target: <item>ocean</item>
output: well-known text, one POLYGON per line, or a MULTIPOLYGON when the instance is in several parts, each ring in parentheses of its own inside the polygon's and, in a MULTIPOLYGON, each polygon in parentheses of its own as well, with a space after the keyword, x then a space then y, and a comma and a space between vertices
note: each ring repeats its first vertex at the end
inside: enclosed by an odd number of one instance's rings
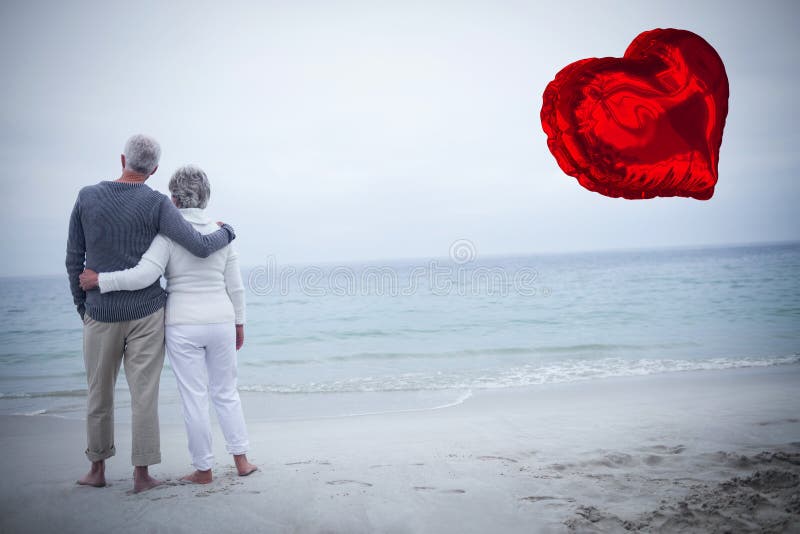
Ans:
MULTIPOLYGON (((473 243, 462 239, 452 245, 449 258, 363 264, 280 266, 269 257, 264 264, 242 271, 248 292, 245 346, 239 354, 239 385, 245 407, 257 405, 273 419, 340 416, 397 411, 440 409, 466 401, 482 390, 601 379, 606 377, 800 363, 800 243, 701 248, 665 249, 481 258, 473 243)), ((65 275, 0 279, 0 313, 4 319, 0 337, 0 414, 51 415, 78 419, 84 416, 86 387, 82 355, 82 324, 74 309, 65 275)), ((161 382, 162 419, 181 420, 174 379, 167 364, 161 382)), ((122 373, 117 390, 117 418, 129 417, 129 397, 122 373)))

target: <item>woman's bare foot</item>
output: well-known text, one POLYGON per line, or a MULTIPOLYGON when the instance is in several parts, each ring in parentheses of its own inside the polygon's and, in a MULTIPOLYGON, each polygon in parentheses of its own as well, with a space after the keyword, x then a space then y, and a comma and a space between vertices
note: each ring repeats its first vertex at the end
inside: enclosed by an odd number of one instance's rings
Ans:
POLYGON ((248 461, 246 454, 239 455, 233 455, 234 460, 239 476, 247 476, 258 470, 258 467, 248 461))
POLYGON ((197 470, 192 473, 181 478, 180 480, 190 482, 196 484, 208 484, 212 482, 212 473, 211 469, 205 471, 197 470))
POLYGON ((106 486, 106 481, 104 475, 104 461, 100 461, 92 463, 90 470, 85 476, 77 481, 77 484, 90 486, 99 488, 106 486))
POLYGON ((133 492, 136 493, 142 492, 153 488, 161 484, 160 481, 150 476, 148 470, 148 466, 136 466, 134 470, 134 487, 133 492))

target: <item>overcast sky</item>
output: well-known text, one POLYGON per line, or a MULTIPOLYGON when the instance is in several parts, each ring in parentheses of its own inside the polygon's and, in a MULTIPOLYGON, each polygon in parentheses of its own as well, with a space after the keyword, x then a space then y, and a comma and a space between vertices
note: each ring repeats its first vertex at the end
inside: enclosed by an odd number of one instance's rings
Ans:
POLYGON ((164 148, 160 169, 148 184, 164 192, 172 170, 190 161, 206 169, 213 186, 209 214, 235 226, 244 265, 256 265, 272 254, 280 263, 442 257, 455 239, 472 239, 481 255, 793 240, 800 239, 797 208, 800 204, 797 84, 800 73, 800 10, 797 2, 503 2, 216 2, 49 2, 4 0, 0 9, 1 122, 0 175, 3 228, 0 275, 62 273, 69 214, 80 186, 120 176, 119 155, 129 134, 141 132, 156 136, 164 148), (607 198, 587 191, 561 172, 548 150, 539 119, 542 91, 558 70, 574 60, 596 56, 620 56, 637 33, 657 27, 676 27, 697 32, 715 47, 725 63, 731 87, 730 108, 722 146, 717 190, 710 201, 677 198, 634 201, 607 198))

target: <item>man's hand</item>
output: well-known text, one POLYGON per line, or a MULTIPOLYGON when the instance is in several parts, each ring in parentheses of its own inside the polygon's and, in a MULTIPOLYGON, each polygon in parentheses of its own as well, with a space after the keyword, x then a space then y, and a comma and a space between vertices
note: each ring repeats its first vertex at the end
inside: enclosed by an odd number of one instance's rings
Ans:
POLYGON ((220 227, 221 227, 226 223, 219 221, 217 221, 216 224, 220 227))
POLYGON ((235 325, 236 333, 236 351, 240 350, 243 345, 244 341, 244 325, 240 324, 235 325))
POLYGON ((85 269, 79 276, 79 280, 80 286, 84 291, 88 291, 97 288, 99 284, 98 281, 98 273, 90 269, 85 269))

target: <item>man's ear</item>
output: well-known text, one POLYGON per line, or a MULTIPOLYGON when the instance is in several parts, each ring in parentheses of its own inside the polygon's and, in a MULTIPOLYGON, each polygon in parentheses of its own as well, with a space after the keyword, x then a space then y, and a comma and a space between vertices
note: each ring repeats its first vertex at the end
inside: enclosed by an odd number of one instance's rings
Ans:
POLYGON ((158 169, 158 165, 157 165, 150 174, 150 176, 151 176, 156 173, 157 169, 158 169))
POLYGON ((123 171, 125 169, 125 165, 126 161, 125 156, 124 154, 121 154, 120 159, 121 157, 121 163, 123 171))

